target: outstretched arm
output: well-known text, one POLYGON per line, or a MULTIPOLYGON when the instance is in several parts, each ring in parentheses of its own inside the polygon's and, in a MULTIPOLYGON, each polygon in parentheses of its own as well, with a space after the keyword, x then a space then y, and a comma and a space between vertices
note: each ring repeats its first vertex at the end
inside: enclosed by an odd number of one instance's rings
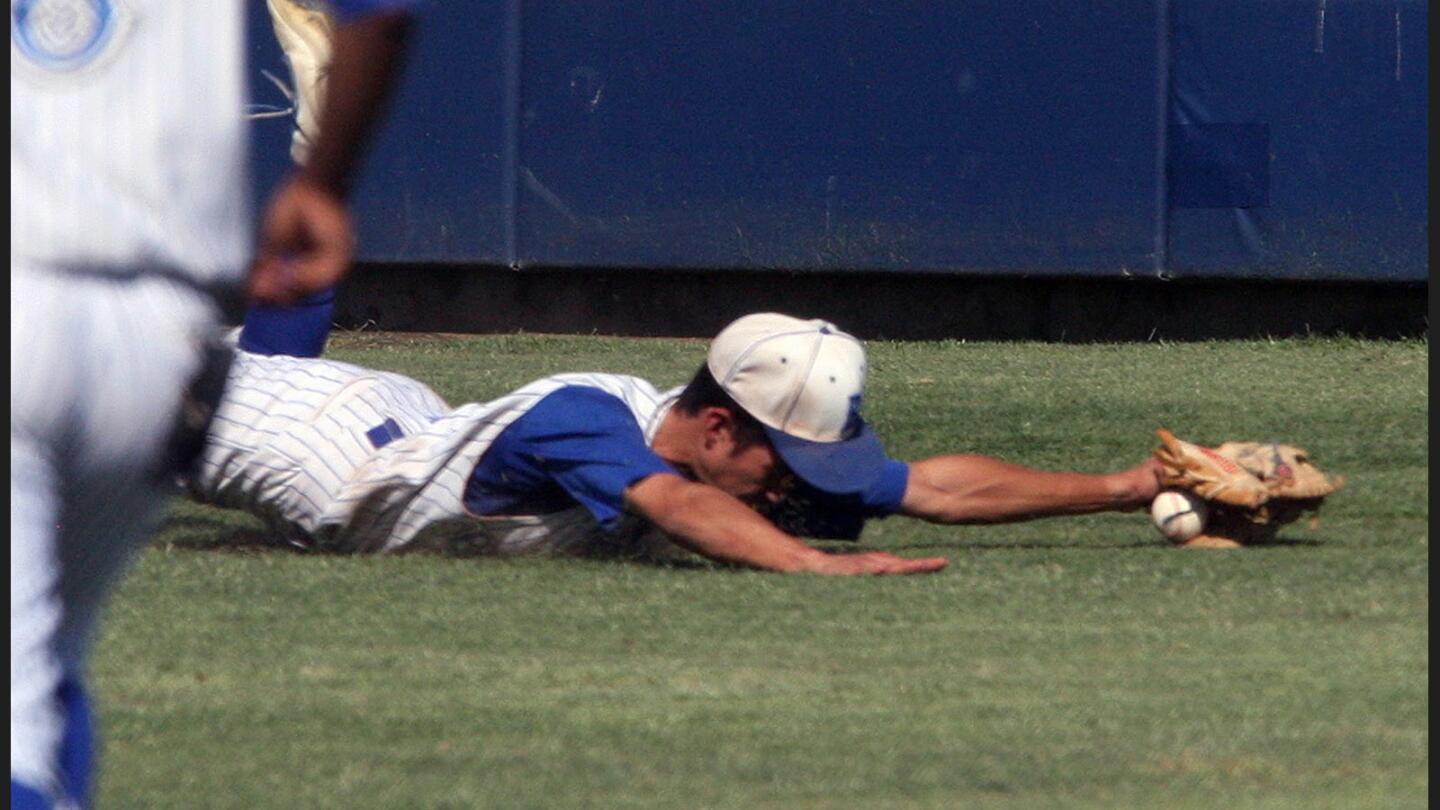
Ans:
POLYGON ((950 524, 986 524, 1012 522, 1049 516, 1138 509, 1148 504, 1159 491, 1158 464, 1152 458, 1130 469, 1112 474, 1089 474, 1038 470, 979 455, 952 455, 934 457, 913 463, 900 513, 937 523, 950 524))
POLYGON ((778 529, 748 506, 718 488, 685 480, 677 475, 655 474, 637 482, 626 491, 627 502, 682 546, 711 559, 781 572, 805 572, 834 575, 927 573, 939 570, 947 564, 945 557, 906 559, 882 552, 835 555, 813 548, 778 529))

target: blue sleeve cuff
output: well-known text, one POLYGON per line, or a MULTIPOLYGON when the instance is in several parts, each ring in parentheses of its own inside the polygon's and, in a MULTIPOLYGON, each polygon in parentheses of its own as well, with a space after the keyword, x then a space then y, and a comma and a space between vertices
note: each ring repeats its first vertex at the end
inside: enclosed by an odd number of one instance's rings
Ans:
POLYGON ((901 507, 908 484, 909 464, 891 459, 887 461, 877 482, 864 496, 864 505, 869 516, 882 517, 897 513, 901 507))

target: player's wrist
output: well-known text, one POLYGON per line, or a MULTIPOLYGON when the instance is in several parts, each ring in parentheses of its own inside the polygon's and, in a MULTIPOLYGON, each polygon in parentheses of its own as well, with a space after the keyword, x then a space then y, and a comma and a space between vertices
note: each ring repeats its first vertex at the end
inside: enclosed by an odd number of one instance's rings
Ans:
POLYGON ((297 168, 291 178, 293 186, 310 194, 320 195, 332 201, 338 206, 342 205, 347 191, 345 184, 338 180, 332 172, 326 172, 322 167, 318 167, 313 163, 297 168))
POLYGON ((1143 466, 1106 476, 1107 486, 1112 507, 1117 510, 1132 510, 1146 506, 1158 491, 1158 482, 1153 471, 1143 466))
POLYGON ((806 547, 795 555, 792 563, 782 568, 778 569, 788 573, 801 573, 830 574, 836 572, 837 566, 841 559, 840 555, 835 555, 816 549, 806 547))

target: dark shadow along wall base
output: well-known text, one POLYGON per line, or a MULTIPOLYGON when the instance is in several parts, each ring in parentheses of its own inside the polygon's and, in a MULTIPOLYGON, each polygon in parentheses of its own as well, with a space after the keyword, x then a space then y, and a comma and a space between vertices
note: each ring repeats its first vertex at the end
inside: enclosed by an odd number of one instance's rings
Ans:
POLYGON ((709 337, 738 315, 766 309, 829 319, 865 339, 1045 340, 1061 342, 1183 340, 1331 335, 1383 338, 1417 337, 1428 333, 1428 282, 1299 282, 1222 279, 1207 280, 1109 279, 846 272, 599 270, 513 270, 491 267, 368 264, 359 266, 338 295, 336 318, 341 327, 420 332, 497 333, 529 332, 645 336, 709 337))

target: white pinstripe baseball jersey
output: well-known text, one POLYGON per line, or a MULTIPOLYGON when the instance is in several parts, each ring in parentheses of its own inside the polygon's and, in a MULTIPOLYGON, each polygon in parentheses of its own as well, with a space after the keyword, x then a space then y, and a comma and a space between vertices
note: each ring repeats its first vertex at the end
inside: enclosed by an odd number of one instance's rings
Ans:
POLYGON ((40 268, 122 273, 160 269, 206 286, 239 282, 249 250, 251 219, 247 188, 242 4, 233 2, 156 2, 152 0, 13 0, 12 9, 11 140, 11 262, 40 268))
POLYGON ((427 386, 407 377, 327 360, 258 355, 237 351, 225 397, 216 415, 200 471, 190 483, 191 494, 202 502, 249 511, 306 543, 347 552, 397 551, 425 547, 460 553, 522 553, 547 551, 656 550, 665 546, 643 521, 628 517, 617 531, 605 533, 581 505, 552 515, 507 518, 479 517, 468 512, 463 502, 467 480, 495 437, 548 394, 564 386, 579 385, 604 390, 626 403, 649 443, 680 389, 662 394, 641 378, 609 374, 562 374, 535 381, 500 399, 451 408, 427 386), (372 440, 378 430, 387 442, 372 440))

